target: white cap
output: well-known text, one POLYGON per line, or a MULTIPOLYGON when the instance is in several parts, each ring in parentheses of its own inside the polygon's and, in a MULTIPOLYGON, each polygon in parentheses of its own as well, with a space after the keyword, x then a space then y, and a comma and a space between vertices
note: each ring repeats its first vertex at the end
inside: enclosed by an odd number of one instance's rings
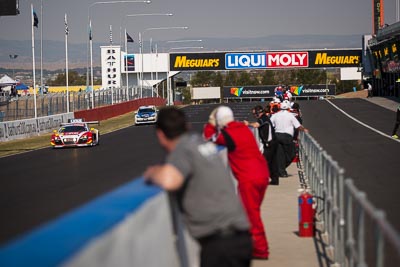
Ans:
POLYGON ((233 111, 229 107, 225 106, 221 106, 217 109, 216 114, 216 116, 217 126, 222 127, 226 126, 228 123, 233 121, 234 119, 233 111))
POLYGON ((273 100, 274 103, 281 103, 281 101, 278 97, 274 97, 273 100))
POLYGON ((288 100, 284 100, 280 105, 280 109, 285 110, 290 109, 290 105, 291 106, 289 101, 288 100))

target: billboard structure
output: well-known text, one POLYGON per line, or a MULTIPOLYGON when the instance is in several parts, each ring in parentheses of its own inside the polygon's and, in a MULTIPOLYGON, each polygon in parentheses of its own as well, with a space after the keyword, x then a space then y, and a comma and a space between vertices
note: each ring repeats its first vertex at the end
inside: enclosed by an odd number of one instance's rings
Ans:
POLYGON ((358 67, 362 59, 362 49, 325 49, 323 50, 293 51, 276 51, 256 52, 212 53, 184 53, 170 54, 170 70, 176 71, 232 70, 263 69, 282 69, 305 68, 335 68, 358 67))
POLYGON ((384 1, 382 0, 372 0, 373 5, 372 9, 373 13, 373 19, 372 32, 373 34, 377 34, 378 30, 382 28, 384 25, 384 1))

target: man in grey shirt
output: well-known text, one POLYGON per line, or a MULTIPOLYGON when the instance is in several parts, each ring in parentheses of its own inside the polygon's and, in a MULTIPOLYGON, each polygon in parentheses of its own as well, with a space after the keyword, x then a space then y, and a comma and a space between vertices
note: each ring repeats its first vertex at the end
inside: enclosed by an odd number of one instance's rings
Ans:
POLYGON ((156 124, 156 133, 160 144, 168 153, 166 164, 149 167, 144 174, 145 179, 176 195, 182 213, 189 231, 194 238, 198 240, 201 247, 201 253, 200 258, 202 267, 209 266, 227 267, 240 266, 250 266, 252 254, 252 243, 249 231, 249 223, 239 198, 235 192, 233 182, 227 169, 219 155, 216 146, 211 143, 203 141, 202 137, 198 134, 189 133, 185 116, 182 110, 171 107, 160 110, 156 124))

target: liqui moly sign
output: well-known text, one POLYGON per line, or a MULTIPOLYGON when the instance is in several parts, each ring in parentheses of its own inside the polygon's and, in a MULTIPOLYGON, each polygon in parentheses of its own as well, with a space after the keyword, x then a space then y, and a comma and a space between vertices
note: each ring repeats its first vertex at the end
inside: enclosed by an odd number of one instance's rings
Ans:
POLYGON ((267 55, 267 67, 270 68, 289 68, 308 67, 309 65, 309 59, 308 52, 268 52, 267 55))
POLYGON ((225 55, 225 68, 228 69, 249 69, 266 68, 266 53, 228 53, 226 54, 225 55))

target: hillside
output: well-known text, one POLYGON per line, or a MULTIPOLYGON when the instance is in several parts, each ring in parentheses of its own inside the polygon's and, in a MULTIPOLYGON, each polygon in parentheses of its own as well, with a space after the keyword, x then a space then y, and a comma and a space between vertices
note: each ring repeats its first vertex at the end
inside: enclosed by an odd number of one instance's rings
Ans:
MULTIPOLYGON (((285 35, 274 35, 270 36, 253 38, 200 38, 204 47, 200 52, 231 51, 256 51, 279 50, 314 49, 335 48, 361 48, 361 35, 297 35, 293 36, 285 35)), ((30 40, 20 41, 4 40, 0 39, 0 68, 15 69, 32 69, 32 49, 30 40), (17 59, 10 59, 10 55, 18 55, 17 59)), ((65 43, 62 41, 55 41, 43 40, 43 62, 47 70, 60 69, 65 67, 65 43)), ((88 60, 88 43, 72 44, 71 42, 68 46, 69 67, 73 68, 86 67, 88 60)), ((94 66, 100 66, 100 46, 108 45, 108 43, 93 43, 93 58, 94 66)), ((163 41, 156 41, 160 52, 167 52, 174 45, 163 41)), ((35 51, 36 62, 40 62, 40 40, 35 40, 36 53, 35 51)), ((132 53, 139 53, 139 43, 130 44, 129 51, 132 53)), ((148 53, 150 43, 145 41, 143 44, 144 52, 148 53)))

